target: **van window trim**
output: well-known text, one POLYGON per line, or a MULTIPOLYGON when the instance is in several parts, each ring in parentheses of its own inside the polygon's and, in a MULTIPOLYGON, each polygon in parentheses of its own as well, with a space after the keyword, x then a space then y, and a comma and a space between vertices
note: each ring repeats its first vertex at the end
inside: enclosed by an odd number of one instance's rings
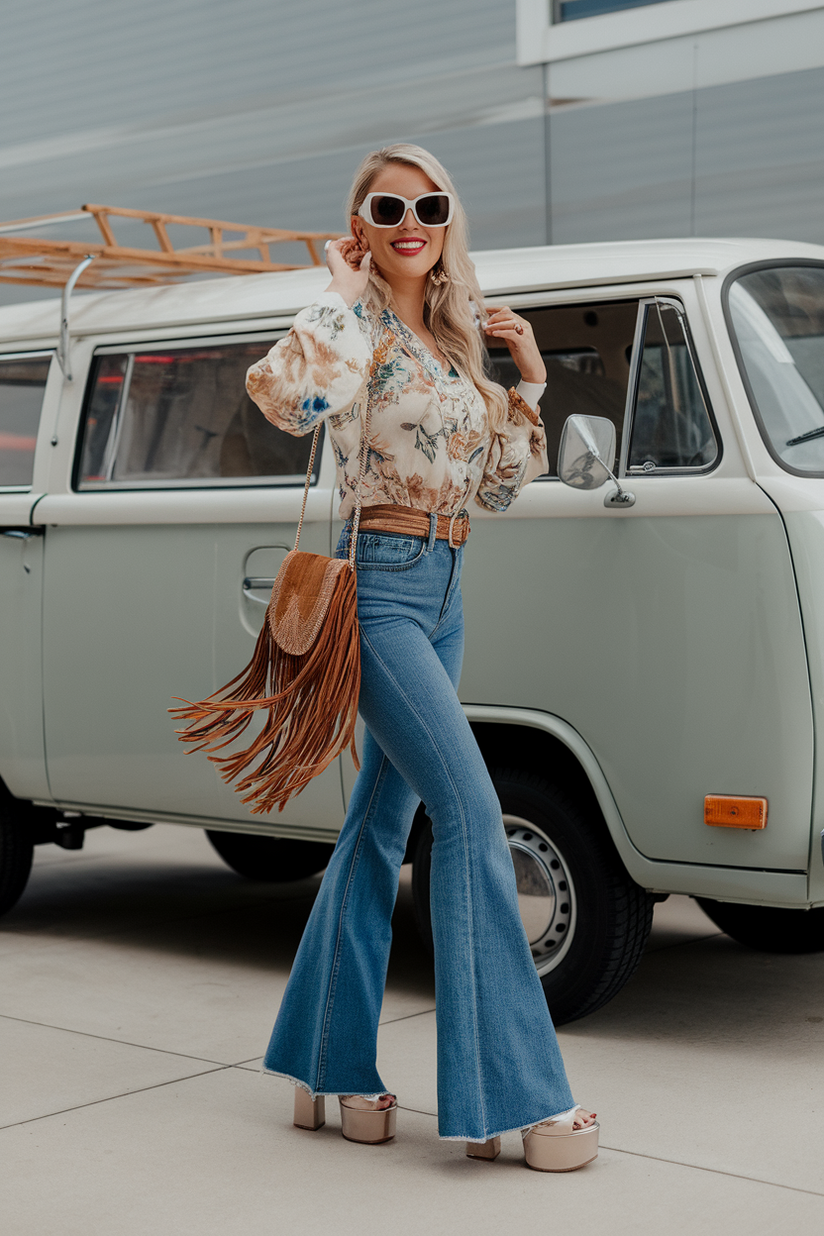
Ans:
MULTIPOLYGON (((636 333, 638 329, 641 297, 637 289, 629 289, 625 294, 606 297, 595 295, 601 287, 589 286, 581 288, 577 287, 550 289, 539 292, 514 294, 509 297, 498 293, 484 298, 484 304, 489 308, 496 308, 506 305, 511 307, 536 311, 567 307, 576 309, 597 308, 604 305, 631 303, 636 307, 636 333), (571 299, 569 294, 574 291, 581 291, 581 298, 571 299)), ((630 385, 632 381, 636 334, 634 333, 622 430, 622 458, 623 454, 623 444, 626 440, 625 429, 630 385)), ((531 484, 562 484, 559 476, 545 473, 534 478, 531 484)), ((618 476, 622 475, 619 462, 618 476)))
MULTIPOLYGON (((305 484, 305 474, 250 477, 204 478, 179 478, 175 480, 146 480, 142 481, 82 483, 79 475, 82 462, 82 447, 86 424, 88 404, 92 393, 92 376, 95 358, 105 355, 124 355, 128 357, 129 376, 136 352, 162 351, 177 347, 218 346, 222 344, 261 342, 271 346, 288 333, 288 327, 277 327, 265 330, 188 336, 181 338, 166 337, 146 342, 134 339, 95 346, 90 359, 75 440, 71 483, 72 491, 79 494, 210 491, 295 488, 305 484)), ((325 433, 322 427, 316 459, 316 466, 309 487, 316 487, 320 480, 320 463, 325 433)), ((122 426, 122 409, 125 403, 122 399, 110 452, 114 455, 122 426)))
POLYGON ((723 457, 723 440, 709 395, 693 339, 686 307, 676 296, 653 294, 639 298, 637 319, 631 359, 618 476, 634 481, 648 477, 707 477, 719 467, 723 457), (684 334, 687 350, 708 416, 717 451, 712 463, 699 467, 657 467, 649 471, 628 471, 628 461, 634 423, 648 313, 649 307, 656 304, 671 306, 678 315, 684 334))
POLYGON ((115 343, 100 344, 93 349, 92 358, 101 355, 124 354, 139 352, 159 351, 177 347, 215 346, 225 343, 268 342, 272 344, 288 333, 288 327, 274 327, 270 329, 240 332, 225 332, 171 337, 167 335, 163 337, 146 341, 132 338, 115 343))
POLYGON ((726 276, 721 289, 721 301, 727 332, 752 414, 762 440, 770 456, 784 472, 806 479, 824 479, 824 470, 818 471, 796 468, 782 459, 773 444, 762 417, 747 371, 735 328, 729 303, 729 295, 732 285, 745 275, 763 270, 792 267, 814 267, 824 270, 824 260, 788 257, 759 260, 737 267, 726 276))
MULTIPOLYGON (((19 350, 9 352, 0 352, 0 363, 7 360, 43 359, 50 358, 50 369, 56 355, 56 347, 19 350)), ((31 493, 33 489, 33 484, 19 486, 0 486, 0 498, 4 495, 13 495, 31 493)), ((38 449, 35 445, 35 462, 38 449)), ((38 438, 40 429, 40 422, 38 422, 38 438)))

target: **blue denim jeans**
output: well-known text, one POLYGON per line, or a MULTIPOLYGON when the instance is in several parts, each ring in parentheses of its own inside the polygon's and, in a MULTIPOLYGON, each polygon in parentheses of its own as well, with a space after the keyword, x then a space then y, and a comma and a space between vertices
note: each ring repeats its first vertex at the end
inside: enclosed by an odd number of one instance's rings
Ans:
MULTIPOLYGON (((408 836, 418 804, 423 801, 433 824, 431 908, 435 953, 439 1133, 442 1138, 480 1141, 540 1121, 572 1107, 573 1102, 551 1019, 519 914, 515 877, 497 796, 456 692, 464 647, 460 579, 463 550, 434 539, 361 532, 357 548, 357 579, 362 658, 360 711, 367 728, 360 770, 341 832, 301 941, 264 1061, 264 1071, 291 1078, 314 1094, 377 1094, 388 1090, 376 1068, 377 1033, 391 941, 391 919, 408 836)), ((348 527, 337 548, 338 557, 348 553, 348 527)))

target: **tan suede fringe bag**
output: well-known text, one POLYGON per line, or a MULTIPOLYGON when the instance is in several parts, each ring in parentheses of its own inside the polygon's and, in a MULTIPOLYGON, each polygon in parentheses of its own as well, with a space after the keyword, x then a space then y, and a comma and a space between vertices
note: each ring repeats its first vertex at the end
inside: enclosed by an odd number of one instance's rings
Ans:
POLYGON ((264 725, 249 747, 232 755, 208 754, 227 784, 241 777, 234 787, 253 814, 269 813, 276 804, 280 810, 349 746, 356 769, 360 767, 354 739, 360 684, 360 653, 355 562, 374 377, 386 351, 384 339, 373 356, 359 456, 359 473, 348 560, 298 551, 320 429, 315 428, 295 545, 280 567, 251 661, 235 678, 204 700, 168 710, 190 724, 177 732, 182 743, 197 744, 189 750, 219 751, 240 736, 261 709, 269 713, 264 725))

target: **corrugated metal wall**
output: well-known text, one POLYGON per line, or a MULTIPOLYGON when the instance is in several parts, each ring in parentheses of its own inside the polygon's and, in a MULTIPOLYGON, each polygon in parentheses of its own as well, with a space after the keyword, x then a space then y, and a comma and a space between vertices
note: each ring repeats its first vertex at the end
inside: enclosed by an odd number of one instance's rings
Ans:
POLYGON ((696 90, 551 112, 548 139, 551 193, 551 241, 558 244, 592 240, 693 235, 769 236, 824 243, 824 67, 696 90))
MULTIPOLYGON (((644 99, 595 100, 545 111, 547 69, 515 65, 515 0, 419 0, 415 6, 393 0, 235 0, 229 5, 212 0, 31 0, 4 9, 0 47, 0 219, 68 209, 92 201, 283 226, 331 229, 343 226, 342 204, 355 163, 365 150, 397 139, 424 143, 450 167, 467 203, 475 247, 686 234, 770 234, 824 241, 823 68, 644 99)), ((1 289, 4 302, 28 295, 25 289, 1 289)))

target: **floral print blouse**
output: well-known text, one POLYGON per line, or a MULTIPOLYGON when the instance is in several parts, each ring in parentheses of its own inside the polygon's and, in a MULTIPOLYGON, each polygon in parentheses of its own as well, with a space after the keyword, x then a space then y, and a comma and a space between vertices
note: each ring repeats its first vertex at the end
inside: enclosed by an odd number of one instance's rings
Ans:
POLYGON ((360 444, 366 406, 370 404, 368 447, 362 490, 362 505, 394 504, 452 516, 472 499, 488 510, 504 512, 524 484, 547 470, 546 439, 540 419, 514 391, 510 392, 509 420, 502 432, 491 432, 485 403, 474 385, 451 369, 447 372, 423 343, 390 309, 374 315, 359 301, 351 309, 340 295, 329 291, 297 315, 292 330, 247 372, 247 393, 270 421, 293 435, 304 435, 326 420, 336 459, 342 519, 347 519, 354 509, 360 463, 360 444))

